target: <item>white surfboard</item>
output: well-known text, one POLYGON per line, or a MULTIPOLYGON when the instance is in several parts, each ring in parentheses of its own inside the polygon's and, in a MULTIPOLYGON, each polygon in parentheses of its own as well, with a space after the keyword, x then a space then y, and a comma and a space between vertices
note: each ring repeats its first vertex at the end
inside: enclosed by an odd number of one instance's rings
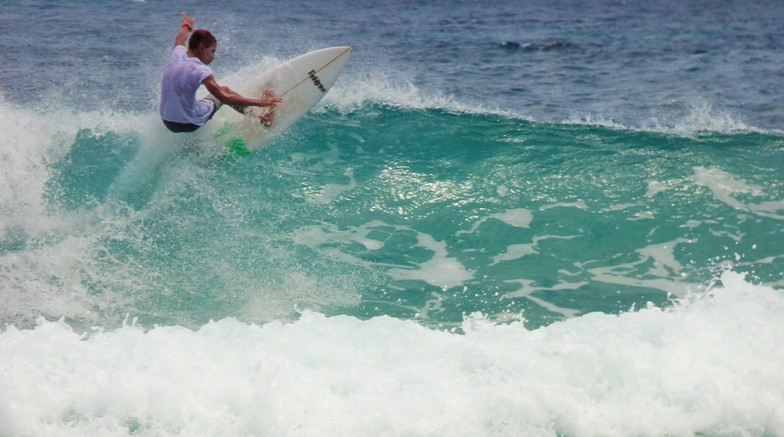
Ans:
POLYGON ((340 46, 321 49, 307 53, 287 61, 260 75, 231 88, 246 97, 261 98, 267 93, 284 98, 283 102, 274 107, 274 117, 272 123, 265 123, 260 119, 268 113, 268 108, 248 108, 246 116, 228 107, 222 108, 207 125, 211 125, 210 135, 219 143, 225 144, 238 154, 245 154, 258 148, 276 135, 287 129, 318 103, 335 82, 347 61, 351 50, 351 46, 340 46))

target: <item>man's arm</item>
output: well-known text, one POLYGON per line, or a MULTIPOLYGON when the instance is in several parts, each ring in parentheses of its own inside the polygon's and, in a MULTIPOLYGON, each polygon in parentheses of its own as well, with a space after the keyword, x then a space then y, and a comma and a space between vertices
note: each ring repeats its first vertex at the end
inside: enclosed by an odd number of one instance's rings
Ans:
POLYGON ((246 98, 232 91, 226 87, 220 86, 216 81, 214 75, 211 75, 203 80, 202 83, 210 93, 217 98, 223 103, 236 108, 243 108, 249 106, 274 106, 279 103, 283 102, 283 98, 275 97, 268 99, 252 99, 246 98))
POLYGON ((175 39, 174 46, 182 45, 184 46, 190 34, 193 30, 193 25, 197 19, 189 17, 185 12, 182 12, 183 20, 180 30, 175 39))

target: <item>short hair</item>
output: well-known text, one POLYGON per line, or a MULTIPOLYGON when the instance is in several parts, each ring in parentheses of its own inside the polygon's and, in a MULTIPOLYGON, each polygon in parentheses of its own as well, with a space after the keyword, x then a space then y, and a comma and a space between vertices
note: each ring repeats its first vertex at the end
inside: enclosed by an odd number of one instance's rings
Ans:
POLYGON ((216 38, 208 31, 204 29, 196 29, 191 35, 189 40, 188 49, 191 50, 197 50, 202 43, 206 48, 218 43, 217 42, 216 38))

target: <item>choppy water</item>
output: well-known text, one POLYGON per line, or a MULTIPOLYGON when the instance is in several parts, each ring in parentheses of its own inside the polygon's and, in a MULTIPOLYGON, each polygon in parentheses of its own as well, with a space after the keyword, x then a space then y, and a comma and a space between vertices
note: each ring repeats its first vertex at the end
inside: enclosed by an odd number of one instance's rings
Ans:
POLYGON ((3 8, 0 21, 9 41, 0 72, 0 322, 0 435, 775 435, 784 433, 784 379, 781 375, 784 303, 784 134, 782 130, 782 5, 777 2, 734 3, 546 2, 484 4, 469 2, 214 4, 163 5, 144 2, 70 4, 36 1, 3 8), (207 136, 168 134, 157 118, 157 88, 182 8, 220 39, 214 68, 220 82, 236 83, 242 76, 316 47, 348 44, 354 47, 348 67, 322 104, 288 132, 246 158, 232 159, 213 149, 207 136), (35 32, 35 23, 45 23, 52 32, 35 32))

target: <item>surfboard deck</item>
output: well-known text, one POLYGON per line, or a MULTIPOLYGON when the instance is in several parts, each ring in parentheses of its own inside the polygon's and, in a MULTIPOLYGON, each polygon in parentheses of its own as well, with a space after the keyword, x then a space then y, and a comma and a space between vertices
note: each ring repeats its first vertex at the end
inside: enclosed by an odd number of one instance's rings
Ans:
POLYGON ((244 96, 262 98, 266 95, 280 96, 285 100, 273 108, 274 113, 269 123, 270 108, 251 107, 246 110, 246 114, 241 114, 231 108, 222 108, 207 125, 211 127, 210 135, 216 142, 225 146, 234 154, 241 155, 248 154, 287 129, 304 115, 322 99, 336 81, 347 61, 351 50, 351 46, 339 46, 317 50, 295 57, 275 67, 256 77, 252 77, 232 89, 244 96))

